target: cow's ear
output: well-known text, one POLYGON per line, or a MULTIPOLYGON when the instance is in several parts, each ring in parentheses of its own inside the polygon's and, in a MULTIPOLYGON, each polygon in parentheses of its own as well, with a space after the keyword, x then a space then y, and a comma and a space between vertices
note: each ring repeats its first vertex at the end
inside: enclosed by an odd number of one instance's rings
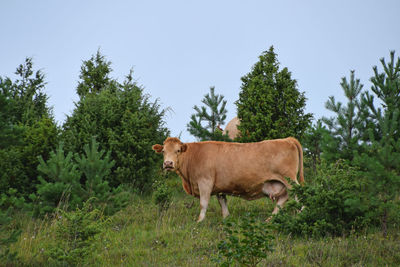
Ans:
POLYGON ((158 144, 156 144, 152 146, 152 149, 157 153, 161 153, 163 149, 163 146, 158 144))
POLYGON ((182 144, 181 148, 181 152, 185 152, 187 149, 187 144, 182 144))

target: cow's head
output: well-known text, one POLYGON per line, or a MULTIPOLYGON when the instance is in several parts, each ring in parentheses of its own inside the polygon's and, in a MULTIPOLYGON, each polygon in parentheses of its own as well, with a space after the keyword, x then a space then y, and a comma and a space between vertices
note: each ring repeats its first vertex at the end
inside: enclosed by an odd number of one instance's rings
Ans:
POLYGON ((177 138, 168 137, 164 142, 164 145, 161 145, 157 144, 152 146, 152 149, 157 153, 163 153, 164 160, 163 165, 163 169, 170 171, 177 170, 179 167, 178 157, 187 150, 187 145, 183 143, 177 138))

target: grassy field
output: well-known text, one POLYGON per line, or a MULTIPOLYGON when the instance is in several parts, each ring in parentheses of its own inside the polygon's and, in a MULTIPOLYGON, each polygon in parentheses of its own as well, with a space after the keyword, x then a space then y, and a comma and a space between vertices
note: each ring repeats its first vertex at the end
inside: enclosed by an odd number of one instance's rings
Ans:
MULTIPOLYGON (((175 187, 172 202, 168 210, 161 213, 150 197, 133 197, 129 206, 106 220, 101 233, 92 241, 94 246, 92 251, 88 257, 85 265, 96 266, 216 266, 212 260, 217 252, 217 244, 224 236, 219 204, 214 196, 212 199, 204 222, 196 224, 199 208, 198 200, 184 194, 177 181, 168 181, 175 187)), ((316 240, 295 238, 275 232, 274 237, 274 250, 267 258, 261 262, 260 266, 400 266, 400 235, 398 229, 391 229, 389 236, 383 239, 381 232, 371 230, 366 233, 340 237, 316 240)), ((24 215, 20 215, 12 221, 15 227, 20 227, 23 231, 17 242, 13 244, 11 250, 18 253, 20 264, 28 266, 44 266, 49 265, 47 251, 57 244, 56 235, 57 217, 38 220, 24 215)), ((232 217, 238 218, 248 211, 257 212, 259 219, 263 220, 269 216, 272 210, 272 204, 268 199, 256 200, 251 202, 232 197, 227 200, 232 217)))

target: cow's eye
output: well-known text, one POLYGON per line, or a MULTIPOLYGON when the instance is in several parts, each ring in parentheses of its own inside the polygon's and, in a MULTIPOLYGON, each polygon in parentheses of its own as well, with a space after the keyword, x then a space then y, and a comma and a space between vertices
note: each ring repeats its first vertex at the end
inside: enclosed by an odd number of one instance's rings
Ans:
POLYGON ((178 148, 177 153, 180 153, 182 151, 179 149, 178 148))

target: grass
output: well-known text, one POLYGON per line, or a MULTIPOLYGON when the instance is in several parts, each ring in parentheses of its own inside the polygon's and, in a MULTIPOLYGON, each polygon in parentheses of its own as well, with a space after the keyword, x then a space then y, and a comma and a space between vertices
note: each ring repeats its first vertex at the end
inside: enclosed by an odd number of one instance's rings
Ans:
MULTIPOLYGON (((108 219, 102 231, 93 242, 93 252, 88 258, 85 265, 94 266, 216 266, 211 259, 216 255, 218 242, 223 238, 222 223, 223 222, 219 205, 215 197, 212 198, 205 220, 201 223, 195 223, 199 210, 198 200, 183 193, 179 185, 175 182, 170 182, 176 189, 173 195, 171 204, 168 210, 161 213, 150 197, 144 197, 134 196, 129 206, 108 219), (193 207, 188 208, 194 199, 193 207)), ((384 239, 379 231, 372 231, 333 238, 328 238, 317 240, 309 238, 295 238, 275 232, 274 251, 259 266, 400 266, 400 235, 397 229, 391 229, 389 236, 384 239)), ((10 228, 19 228, 23 231, 18 241, 12 245, 12 250, 17 252, 21 264, 28 266, 44 266, 49 265, 48 257, 46 251, 57 243, 55 229, 58 217, 39 219, 34 219, 25 214, 19 214, 14 217, 13 223, 10 228)), ((257 212, 260 221, 266 219, 272 211, 272 205, 268 198, 249 202, 241 199, 231 197, 228 201, 231 216, 238 219, 247 211, 257 212)))

